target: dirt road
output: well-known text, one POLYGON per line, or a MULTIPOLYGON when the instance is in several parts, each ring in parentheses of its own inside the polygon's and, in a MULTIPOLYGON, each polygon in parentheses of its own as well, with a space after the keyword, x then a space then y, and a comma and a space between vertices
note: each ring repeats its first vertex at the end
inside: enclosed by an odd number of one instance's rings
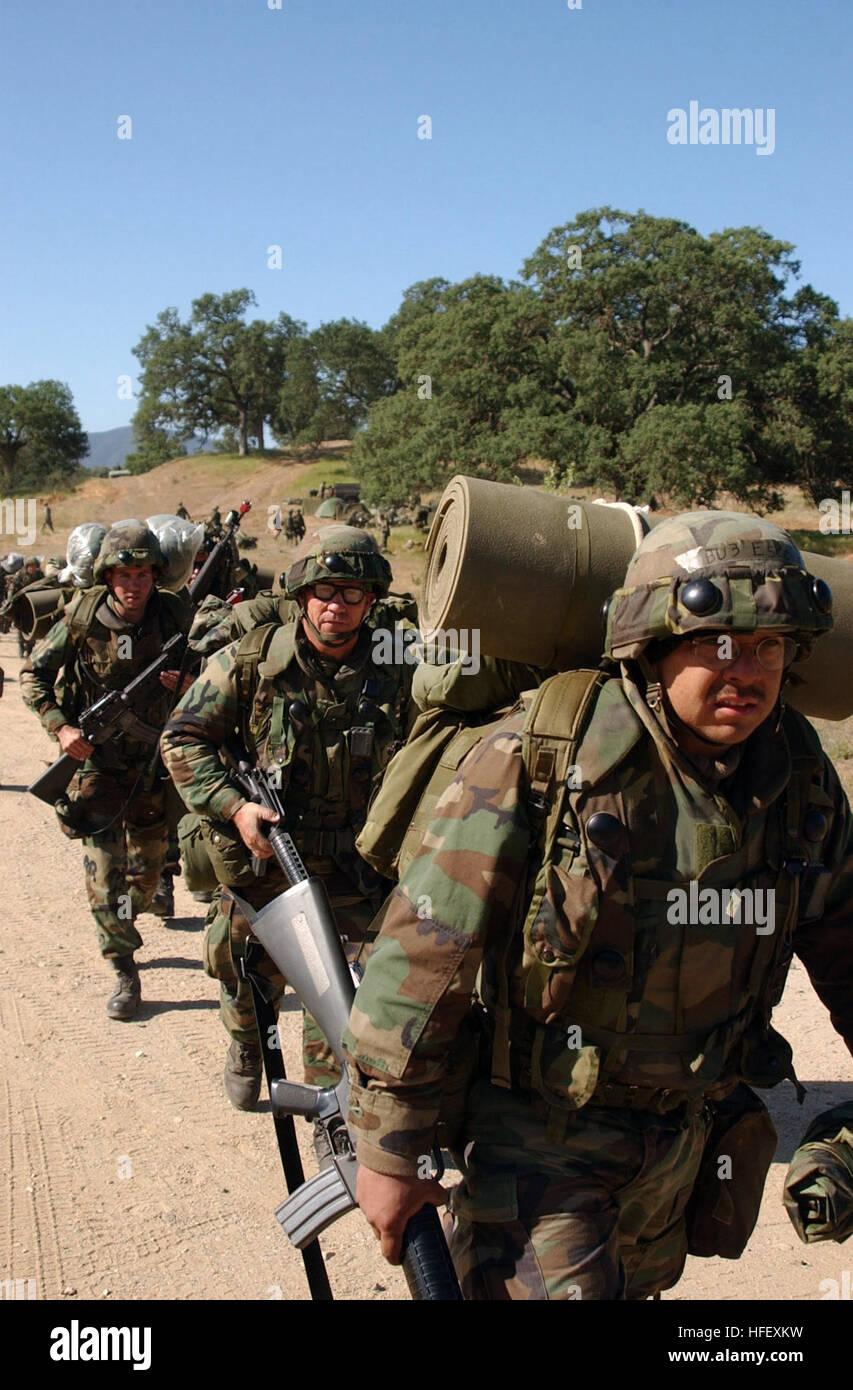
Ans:
MULTIPOLYGON (((224 1098, 221 1077, 227 1039, 218 1021, 215 984, 201 971, 202 910, 177 882, 177 917, 169 926, 148 915, 139 922, 146 944, 140 956, 144 1005, 137 1021, 125 1024, 108 1021, 104 1007, 112 975, 99 958, 83 885, 80 846, 62 837, 49 810, 25 794, 25 787, 55 748, 20 700, 13 636, 0 637, 0 659, 8 679, 0 708, 0 808, 4 906, 0 936, 0 1054, 2 1061, 0 1140, 5 1147, 0 1200, 0 1279, 35 1280, 35 1296, 44 1299, 306 1299, 300 1256, 291 1250, 272 1213, 284 1193, 269 1113, 239 1114, 224 1098)), ((786 1163, 808 1118, 853 1092, 853 1063, 799 968, 792 976, 777 1020, 794 1045, 798 1072, 810 1092, 800 1111, 787 1084, 768 1097, 781 1137, 757 1232, 740 1263, 689 1260, 686 1275, 668 1298, 819 1300, 849 1266, 852 1255, 841 1246, 800 1246, 778 1199, 786 1163)), ((322 1239, 337 1298, 400 1299, 407 1296, 402 1274, 384 1264, 361 1214, 353 1212, 322 1239)), ((299 1014, 292 1008, 283 1015, 282 1028, 288 1074, 298 1075, 299 1014)), ((313 1171, 307 1125, 298 1121, 307 1171, 313 1171)))

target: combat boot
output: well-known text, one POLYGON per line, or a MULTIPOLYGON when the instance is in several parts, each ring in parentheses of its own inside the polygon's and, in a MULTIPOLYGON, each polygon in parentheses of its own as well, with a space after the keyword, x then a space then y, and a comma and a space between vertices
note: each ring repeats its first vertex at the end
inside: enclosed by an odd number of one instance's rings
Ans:
POLYGON ((241 1043, 235 1040, 230 1043, 224 1073, 224 1083, 227 1096, 234 1107, 240 1110, 251 1111, 257 1106, 260 1094, 262 1063, 259 1045, 254 1043, 241 1043))
POLYGON ((151 902, 149 910, 152 914, 162 918, 173 917, 175 912, 173 878, 173 872, 169 869, 164 869, 160 876, 157 888, 151 902))
POLYGON ((107 1002, 107 1015, 112 1019, 126 1021, 133 1019, 137 1014, 141 999, 141 991, 138 970, 132 954, 127 956, 111 958, 117 977, 116 990, 107 1002))

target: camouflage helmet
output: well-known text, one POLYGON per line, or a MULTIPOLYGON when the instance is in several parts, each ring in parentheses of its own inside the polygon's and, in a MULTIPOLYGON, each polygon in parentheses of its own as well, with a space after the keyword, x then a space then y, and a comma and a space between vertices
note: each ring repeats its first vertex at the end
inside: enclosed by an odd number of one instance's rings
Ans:
POLYGON ((853 1101, 838 1105, 817 1117, 808 1128, 792 1158, 786 1176, 783 1197, 787 1212, 801 1240, 806 1243, 829 1239, 842 1242, 853 1233, 853 1101))
POLYGON ((734 512, 704 510, 681 514, 654 526, 641 542, 628 565, 624 585, 608 599, 605 655, 617 659, 637 658, 651 641, 686 635, 703 629, 752 632, 763 628, 792 634, 807 653, 813 638, 832 628, 832 593, 826 582, 807 573, 800 551, 786 531, 758 517, 734 512))
POLYGON ((164 565, 164 560, 157 537, 143 522, 133 519, 113 524, 103 537, 93 571, 94 582, 103 582, 106 570, 111 567, 129 567, 149 564, 153 566, 155 579, 161 576, 164 565))
POLYGON ((284 578, 286 596, 292 599, 303 589, 319 581, 350 582, 364 584, 380 596, 387 594, 392 576, 389 564, 381 554, 373 537, 360 528, 346 525, 332 524, 309 533, 304 537, 284 578))

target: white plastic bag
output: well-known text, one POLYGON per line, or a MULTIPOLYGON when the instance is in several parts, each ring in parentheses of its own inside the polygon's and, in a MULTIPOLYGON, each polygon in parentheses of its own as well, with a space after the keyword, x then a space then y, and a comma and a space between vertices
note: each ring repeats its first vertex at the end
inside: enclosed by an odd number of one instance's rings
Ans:
POLYGON ((195 558, 203 543, 204 537, 204 525, 169 514, 158 514, 147 518, 146 524, 157 538, 166 564, 161 586, 175 593, 190 581, 195 562, 195 558))
POLYGON ((65 584, 72 582, 76 586, 82 588, 90 587, 93 582, 93 569, 106 529, 103 524, 91 522, 79 525, 69 535, 66 551, 66 566, 58 576, 60 583, 65 584))

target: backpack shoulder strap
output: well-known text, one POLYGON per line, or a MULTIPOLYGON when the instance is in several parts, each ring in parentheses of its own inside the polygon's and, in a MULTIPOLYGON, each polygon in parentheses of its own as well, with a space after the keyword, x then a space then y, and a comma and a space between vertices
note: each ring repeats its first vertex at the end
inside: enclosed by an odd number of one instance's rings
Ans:
MULTIPOLYGON (((557 674, 533 692, 521 697, 528 708, 522 738, 522 754, 529 783, 528 810, 534 836, 531 852, 539 863, 547 863, 552 855, 562 818, 577 750, 599 694, 610 677, 602 671, 582 669, 557 674)), ((526 906, 525 890, 532 878, 529 870, 520 877, 516 912, 512 913, 501 945, 494 1019, 491 1081, 501 1088, 511 1088, 510 1037, 509 962, 515 940, 519 912, 523 921, 526 906)))
POLYGON ((248 710, 251 704, 260 663, 265 660, 274 637, 280 630, 280 624, 271 623, 263 626, 250 629, 240 641, 235 657, 238 681, 238 691, 241 708, 248 710))
POLYGON ((106 586, 98 585, 81 592, 65 611, 65 619, 69 633, 76 648, 86 638, 92 626, 95 615, 107 592, 106 586))
POLYGON ((530 789, 528 808, 535 828, 541 832, 544 822, 544 856, 550 855, 563 810, 565 796, 580 740, 599 694, 610 677, 601 671, 581 669, 560 673, 548 680, 535 691, 529 706, 522 739, 522 751, 530 789))

